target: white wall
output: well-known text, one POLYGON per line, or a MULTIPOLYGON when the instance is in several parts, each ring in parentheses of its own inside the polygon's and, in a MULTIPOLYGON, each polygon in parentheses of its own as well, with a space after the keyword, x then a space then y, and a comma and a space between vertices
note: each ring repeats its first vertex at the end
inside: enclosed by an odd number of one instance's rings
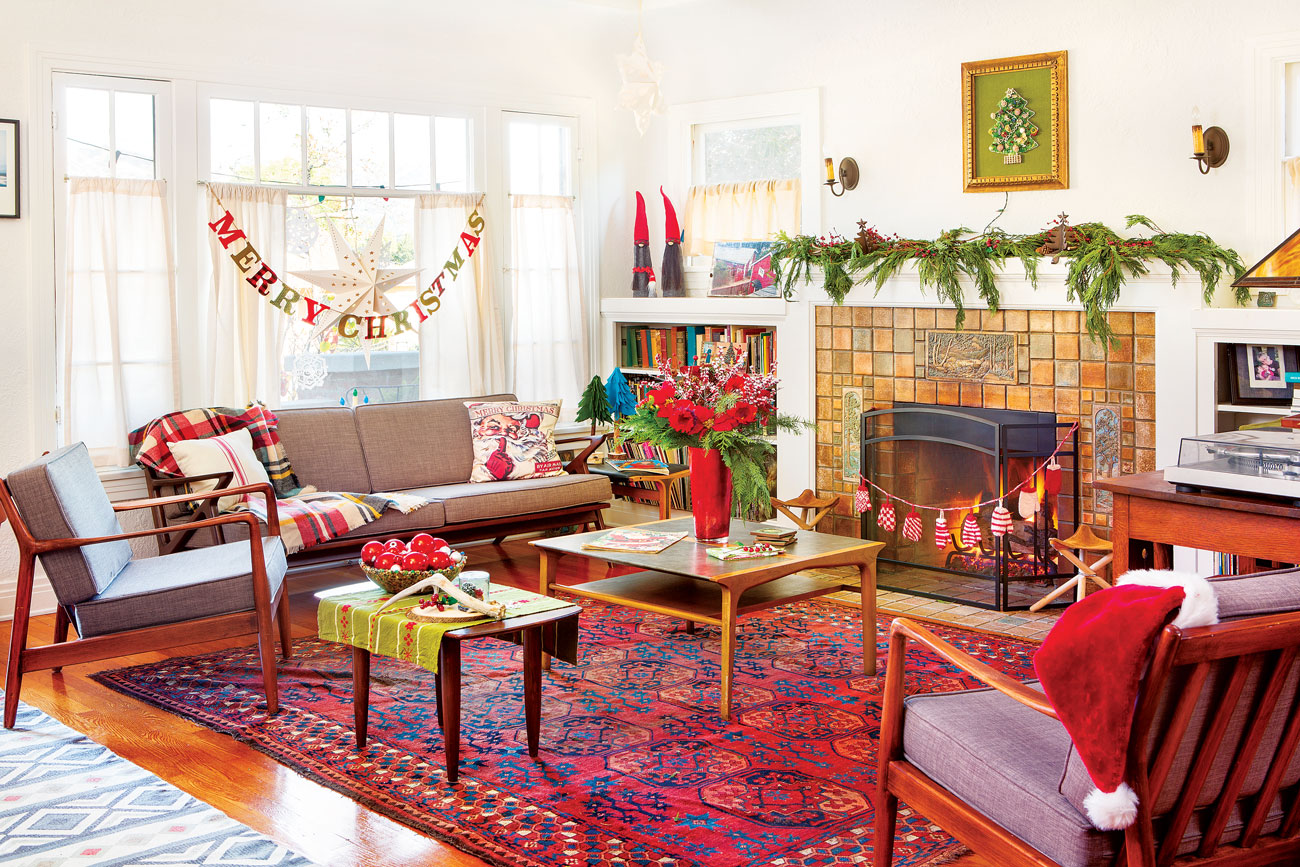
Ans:
MULTIPOLYGON (((1001 193, 962 193, 961 62, 1059 50, 1069 51, 1070 190, 1013 193, 999 225, 1011 232, 1037 231, 1064 209, 1074 221, 1101 221, 1120 229, 1127 214, 1144 213, 1169 230, 1205 231, 1225 245, 1235 246, 1249 264, 1277 244, 1279 237, 1255 237, 1253 42, 1300 28, 1300 7, 1292 0, 1247 0, 1227 6, 1207 0, 1092 0, 1088 3, 999 5, 971 0, 912 0, 902 3, 850 0, 792 3, 775 0, 715 0, 647 12, 645 34, 649 54, 665 64, 664 93, 674 103, 820 86, 824 140, 831 156, 855 156, 863 173, 858 189, 838 199, 823 191, 823 226, 852 236, 859 218, 890 232, 927 238, 957 226, 983 227, 1004 201, 1001 193), (1189 158, 1192 105, 1198 105, 1204 125, 1220 125, 1232 139, 1228 164, 1203 177, 1189 158)), ((683 192, 676 155, 665 153, 665 123, 651 130, 647 164, 633 186, 647 191, 664 182, 683 192)), ((662 222, 651 216, 652 249, 661 250, 662 222)), ((622 237, 631 239, 629 204, 622 237)))
MULTIPOLYGON (((611 154, 599 170, 599 191, 585 191, 584 207, 594 208, 601 228, 623 194, 624 154, 637 140, 629 124, 615 123, 612 106, 619 84, 613 49, 630 43, 636 26, 633 12, 568 0, 493 0, 468 4, 406 0, 313 0, 269 0, 239 5, 151 0, 109 4, 93 0, 16 0, 4 3, 5 43, 13 49, 0 52, 0 117, 22 121, 23 220, 0 220, 0 306, 6 325, 0 344, 0 475, 54 445, 47 437, 55 399, 36 372, 54 364, 51 306, 34 285, 48 283, 52 262, 31 250, 50 246, 50 223, 32 218, 32 196, 43 184, 33 183, 31 151, 48 119, 39 117, 41 84, 33 84, 40 54, 102 58, 109 68, 135 65, 141 74, 359 96, 508 105, 555 97, 580 97, 596 101, 600 150, 611 154)), ((11 533, 0 529, 0 619, 10 614, 17 557, 11 533)), ((499 146, 490 146, 488 157, 499 156, 499 146)))

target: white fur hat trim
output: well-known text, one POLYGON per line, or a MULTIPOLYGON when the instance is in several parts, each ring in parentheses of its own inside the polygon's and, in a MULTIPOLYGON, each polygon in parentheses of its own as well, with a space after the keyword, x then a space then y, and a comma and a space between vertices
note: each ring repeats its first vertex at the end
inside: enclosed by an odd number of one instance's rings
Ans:
POLYGON ((1122 782, 1115 792, 1105 793, 1095 787, 1085 798, 1083 804, 1087 817, 1097 829, 1105 831, 1122 830, 1132 825, 1136 819, 1138 800, 1136 794, 1128 784, 1122 782))
POLYGON ((1117 584, 1122 585, 1135 585, 1159 587, 1182 587, 1186 593, 1179 613, 1171 624, 1182 629, 1219 623, 1217 598, 1212 584, 1204 578, 1193 573, 1170 570, 1131 570, 1119 577, 1117 584))

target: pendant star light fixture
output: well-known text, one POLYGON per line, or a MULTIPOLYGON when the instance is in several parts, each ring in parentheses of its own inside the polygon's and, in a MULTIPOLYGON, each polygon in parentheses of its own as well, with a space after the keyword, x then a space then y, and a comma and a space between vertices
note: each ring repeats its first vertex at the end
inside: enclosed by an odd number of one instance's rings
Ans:
POLYGON ((616 56, 623 85, 618 95, 617 106, 631 111, 639 134, 644 135, 654 114, 664 114, 667 106, 660 89, 663 67, 661 63, 651 60, 648 56, 642 34, 642 7, 638 2, 638 26, 631 53, 616 56))

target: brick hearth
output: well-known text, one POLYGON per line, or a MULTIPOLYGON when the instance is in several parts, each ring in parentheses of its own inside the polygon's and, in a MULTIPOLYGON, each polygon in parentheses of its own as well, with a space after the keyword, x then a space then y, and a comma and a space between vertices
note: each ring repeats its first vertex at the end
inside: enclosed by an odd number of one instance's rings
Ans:
POLYGON ((894 401, 1055 412, 1061 421, 1080 421, 1081 521, 1103 528, 1110 524, 1110 502, 1091 491, 1092 477, 1155 470, 1155 315, 1151 313, 1110 313, 1110 322, 1120 342, 1108 349, 1087 336, 1080 312, 1041 310, 968 311, 962 336, 943 335, 956 330, 955 313, 952 309, 819 306, 815 318, 816 419, 817 423, 816 488, 841 496, 830 532, 859 536, 857 517, 852 514, 852 495, 856 487, 857 439, 856 412, 891 406, 894 401), (945 371, 927 368, 927 331, 933 347, 950 340, 965 344, 981 344, 945 371))

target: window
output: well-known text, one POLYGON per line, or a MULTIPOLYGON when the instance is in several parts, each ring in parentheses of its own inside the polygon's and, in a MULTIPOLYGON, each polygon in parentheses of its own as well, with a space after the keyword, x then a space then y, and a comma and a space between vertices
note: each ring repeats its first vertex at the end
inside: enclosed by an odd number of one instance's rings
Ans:
POLYGON ((1283 187, 1284 229, 1288 234, 1300 229, 1300 61, 1286 63, 1284 70, 1284 96, 1283 187))
MULTIPOLYGON (((472 185, 471 144, 472 124, 470 118, 218 97, 209 99, 209 178, 288 190, 284 220, 285 272, 295 283, 294 271, 333 269, 337 259, 329 222, 336 224, 353 250, 362 250, 382 221, 380 268, 417 269, 415 231, 418 194, 468 191, 472 185)), ((280 399, 283 406, 331 405, 353 394, 372 403, 420 398, 420 333, 415 329, 377 340, 341 337, 335 329, 320 331, 295 318, 288 321, 280 344, 280 399)), ((418 272, 384 294, 398 308, 413 302, 422 275, 418 272)), ((315 297, 329 303, 329 293, 305 283, 315 297)))
POLYGON ((471 123, 467 117, 441 116, 214 97, 209 100, 208 124, 209 176, 210 180, 308 187, 350 188, 358 193, 368 190, 441 191, 464 192, 470 190, 471 123))
POLYGON ((506 147, 511 217, 510 260, 514 361, 514 391, 523 400, 562 398, 564 417, 571 420, 576 413, 577 400, 590 375, 590 358, 575 210, 576 121, 571 118, 508 112, 506 116, 506 147))
POLYGON ((715 242, 725 240, 768 240, 777 230, 796 234, 804 223, 816 219, 819 202, 816 175, 818 116, 818 94, 810 90, 687 104, 672 108, 674 134, 683 155, 685 199, 680 211, 685 232, 684 250, 694 270, 706 268, 715 242))
POLYGON ((165 181, 170 150, 169 87, 163 82, 58 73, 54 79, 55 114, 56 230, 57 377, 60 438, 62 442, 84 442, 99 465, 126 465, 129 460, 125 433, 177 405, 172 234, 165 181))

